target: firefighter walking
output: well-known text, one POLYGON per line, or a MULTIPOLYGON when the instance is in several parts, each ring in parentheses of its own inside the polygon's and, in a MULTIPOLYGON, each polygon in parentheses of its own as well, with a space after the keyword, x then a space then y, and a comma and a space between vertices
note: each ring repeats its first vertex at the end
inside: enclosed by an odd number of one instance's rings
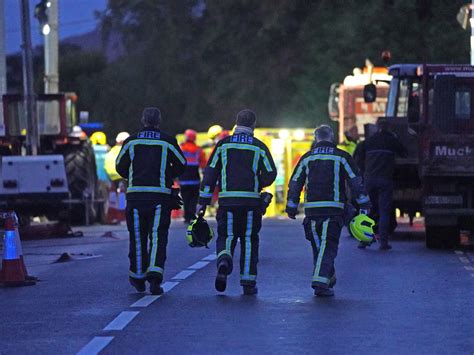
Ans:
MULTIPOLYGON (((395 156, 406 157, 408 153, 395 134, 390 131, 387 119, 383 118, 379 118, 377 122, 378 131, 357 146, 355 158, 364 173, 364 181, 375 210, 378 215, 379 250, 390 250, 389 238, 392 231, 396 226, 393 203, 393 176, 395 160, 395 156)), ((358 248, 365 248, 368 244, 361 242, 358 248)))
POLYGON ((295 219, 298 212, 301 190, 305 187, 305 200, 303 205, 305 213, 303 224, 306 239, 310 241, 313 251, 314 270, 312 280, 312 287, 316 296, 334 296, 332 289, 336 282, 336 276, 334 262, 337 255, 340 235, 344 222, 344 209, 347 194, 346 187, 347 182, 361 210, 366 213, 370 206, 369 198, 364 189, 359 171, 352 157, 347 153, 337 148, 334 142, 334 134, 331 128, 325 124, 315 130, 315 143, 310 151, 303 155, 294 170, 289 183, 289 187, 286 211, 289 217, 295 219))
POLYGON ((195 218, 195 212, 199 197, 199 191, 201 179, 200 176, 200 169, 205 167, 206 163, 206 158, 202 148, 196 144, 197 132, 191 129, 187 129, 184 134, 185 136, 185 142, 180 145, 182 151, 187 161, 187 166, 185 171, 179 178, 180 189, 183 200, 184 214, 184 222, 188 224, 195 218))
POLYGON ((139 132, 129 137, 124 143, 116 162, 116 171, 124 178, 128 179, 127 198, 127 225, 130 235, 130 247, 129 251, 130 267, 129 281, 140 292, 144 292, 146 279, 150 284, 150 292, 156 295, 164 292, 160 285, 162 281, 168 240, 168 233, 173 205, 172 186, 173 180, 184 172, 186 165, 186 160, 175 138, 160 130, 161 120, 161 114, 158 108, 150 107, 143 111, 142 121, 144 128, 139 132))
POLYGON ((226 289, 227 278, 233 269, 233 254, 239 237, 241 246, 240 265, 240 281, 244 294, 248 295, 257 294, 256 282, 259 245, 259 238, 258 234, 261 228, 263 208, 261 193, 262 189, 272 184, 276 177, 277 173, 271 154, 265 144, 253 136, 253 131, 256 125, 256 114, 250 110, 241 110, 236 117, 236 126, 234 134, 223 139, 218 142, 208 161, 201 186, 198 213, 204 213, 206 206, 210 204, 212 195, 217 182, 220 186, 219 199, 219 208, 217 212, 218 233, 217 244, 217 273, 215 285, 217 291, 222 292, 226 289))

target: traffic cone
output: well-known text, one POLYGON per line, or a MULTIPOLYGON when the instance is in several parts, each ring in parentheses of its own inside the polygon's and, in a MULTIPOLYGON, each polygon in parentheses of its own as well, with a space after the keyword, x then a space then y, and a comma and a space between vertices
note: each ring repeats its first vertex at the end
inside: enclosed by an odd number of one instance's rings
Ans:
POLYGON ((4 245, 4 252, 2 264, 2 270, 0 276, 0 282, 5 286, 21 286, 34 285, 35 281, 31 280, 27 280, 25 272, 26 268, 22 264, 20 257, 21 244, 16 236, 14 215, 11 212, 5 220, 4 245))
POLYGON ((19 223, 18 218, 15 212, 11 212, 11 215, 14 222, 15 234, 15 242, 18 249, 18 252, 20 259, 21 266, 26 280, 38 281, 37 280, 39 279, 35 277, 28 274, 25 262, 24 263, 23 253, 20 236, 19 229, 19 223))

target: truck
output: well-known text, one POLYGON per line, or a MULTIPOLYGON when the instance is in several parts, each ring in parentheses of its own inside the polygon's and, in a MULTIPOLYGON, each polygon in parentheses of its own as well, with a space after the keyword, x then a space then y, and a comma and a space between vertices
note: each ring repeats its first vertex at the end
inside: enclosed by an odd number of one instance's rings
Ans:
POLYGON ((107 188, 99 183, 96 172, 96 165, 93 149, 87 138, 75 131, 77 116, 75 108, 77 97, 74 93, 59 93, 57 94, 41 94, 36 96, 36 118, 39 140, 38 155, 28 156, 25 152, 25 141, 28 134, 23 96, 18 94, 9 94, 3 95, 4 122, 0 122, 1 127, 0 138, 0 208, 16 211, 22 224, 28 224, 31 217, 38 216, 45 216, 50 220, 66 221, 75 224, 82 224, 105 220, 107 188))
MULTIPOLYGON (((391 128, 408 150, 408 157, 396 159, 394 178, 395 185, 394 200, 396 207, 409 211, 420 210, 424 216, 426 232, 426 247, 431 248, 449 248, 458 243, 460 234, 466 235, 474 230, 474 66, 457 64, 397 64, 389 67, 389 73, 392 77, 390 84, 385 116, 390 123, 391 128)), ((377 94, 375 84, 369 84, 364 87, 364 96, 367 102, 373 101, 377 94)))
POLYGON ((342 83, 333 83, 330 88, 328 107, 329 116, 331 120, 338 122, 338 130, 339 142, 343 142, 345 133, 350 132, 351 138, 356 141, 364 137, 364 126, 367 124, 374 124, 379 116, 383 115, 386 108, 388 89, 388 84, 391 78, 389 75, 386 67, 379 67, 367 66, 361 69, 356 67, 352 74, 345 77, 342 83), (377 96, 374 101, 368 102, 364 101, 364 85, 374 82, 377 89, 377 96))

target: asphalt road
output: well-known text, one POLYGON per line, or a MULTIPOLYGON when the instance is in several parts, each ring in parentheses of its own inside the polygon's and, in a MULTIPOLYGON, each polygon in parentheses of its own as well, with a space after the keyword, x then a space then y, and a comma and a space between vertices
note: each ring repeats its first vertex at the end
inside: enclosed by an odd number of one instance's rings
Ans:
POLYGON ((382 253, 373 247, 366 250, 357 250, 355 241, 343 235, 336 264, 338 279, 335 298, 327 299, 315 298, 310 287, 312 268, 310 245, 304 238, 300 221, 266 220, 262 231, 258 282, 259 294, 255 296, 242 296, 237 273, 230 277, 226 294, 218 294, 214 289, 215 264, 212 249, 191 249, 185 244, 183 224, 174 223, 170 232, 170 240, 164 287, 168 291, 160 298, 136 293, 128 284, 127 265, 128 239, 125 227, 84 227, 85 237, 24 242, 23 247, 29 271, 42 280, 35 286, 0 290, 0 354, 56 354, 93 353, 101 350, 105 354, 212 354, 216 353, 241 354, 373 354, 474 354, 474 253, 467 251, 433 251, 425 249, 421 233, 409 233, 393 241, 394 250, 382 253), (63 263, 52 263, 64 252, 70 253, 73 260, 63 263), (114 231, 114 238, 101 237, 106 230, 114 231))

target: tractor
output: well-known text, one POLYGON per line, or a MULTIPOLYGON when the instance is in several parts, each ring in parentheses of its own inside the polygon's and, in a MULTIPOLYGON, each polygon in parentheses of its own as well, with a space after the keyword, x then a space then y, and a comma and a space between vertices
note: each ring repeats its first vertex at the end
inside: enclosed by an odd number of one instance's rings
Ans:
POLYGON ((86 136, 78 129, 76 107, 77 96, 71 93, 36 95, 36 122, 38 130, 38 156, 26 156, 27 126, 23 95, 9 94, 3 96, 4 122, 0 122, 0 152, 1 158, 0 207, 15 210, 20 217, 20 222, 27 224, 32 216, 45 216, 50 220, 68 221, 72 224, 86 224, 105 219, 106 188, 100 184, 97 178, 95 157, 92 147, 86 136))

